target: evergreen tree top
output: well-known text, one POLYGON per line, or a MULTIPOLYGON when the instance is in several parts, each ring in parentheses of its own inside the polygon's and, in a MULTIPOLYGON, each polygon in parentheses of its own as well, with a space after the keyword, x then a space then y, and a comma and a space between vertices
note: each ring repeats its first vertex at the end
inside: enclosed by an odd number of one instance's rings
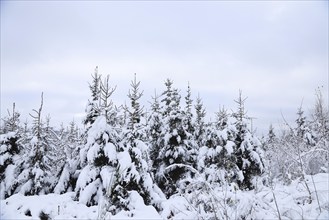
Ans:
POLYGON ((11 114, 9 110, 7 110, 8 114, 8 116, 1 120, 3 120, 3 127, 1 133, 13 132, 18 130, 20 121, 20 113, 16 111, 15 107, 16 107, 14 102, 13 105, 12 112, 11 114))
POLYGON ((139 101, 143 94, 143 90, 142 92, 139 91, 140 81, 137 82, 136 77, 136 72, 134 75, 134 80, 131 81, 131 89, 129 90, 128 97, 130 98, 130 102, 131 104, 130 109, 126 108, 126 110, 128 113, 129 117, 128 128, 132 130, 134 130, 137 124, 138 124, 141 122, 141 118, 143 115, 143 107, 140 106, 140 102, 139 101))
POLYGON ((180 101, 181 95, 180 97, 178 89, 174 88, 172 88, 173 80, 172 82, 169 78, 165 81, 166 89, 161 95, 165 97, 160 101, 163 103, 164 103, 164 110, 163 114, 164 116, 168 116, 172 114, 178 114, 180 111, 180 101))
POLYGON ((90 92, 91 90, 92 101, 96 101, 99 100, 100 92, 101 75, 99 75, 98 70, 98 66, 96 66, 94 73, 92 75, 92 80, 93 78, 92 84, 89 84, 90 92))

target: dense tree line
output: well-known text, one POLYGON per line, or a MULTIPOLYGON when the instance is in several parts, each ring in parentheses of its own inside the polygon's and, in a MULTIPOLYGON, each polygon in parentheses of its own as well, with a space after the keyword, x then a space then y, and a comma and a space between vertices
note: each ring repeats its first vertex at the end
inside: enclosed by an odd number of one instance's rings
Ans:
POLYGON ((193 100, 190 85, 183 100, 180 92, 168 78, 165 82, 163 91, 160 95, 154 94, 148 113, 141 103, 143 93, 140 88, 140 82, 134 76, 128 95, 130 105, 116 106, 111 98, 117 87, 110 84, 109 75, 103 78, 96 69, 89 85, 90 95, 85 112, 87 112, 83 121, 84 129, 80 129, 74 120, 68 126, 55 129, 50 124, 50 117, 43 117, 43 94, 40 107, 31 114, 32 124, 20 124, 20 115, 13 104, 12 112, 2 119, 0 142, 0 168, 1 200, 17 193, 28 195, 38 195, 52 193, 74 192, 76 200, 89 206, 105 201, 105 210, 115 214, 121 210, 130 210, 129 196, 132 191, 139 193, 146 205, 152 205, 161 211, 161 201, 177 194, 184 195, 191 203, 200 206, 205 213, 214 210, 203 196, 193 197, 195 193, 204 190, 205 184, 214 188, 226 186, 241 190, 253 190, 261 179, 262 184, 270 184, 275 178, 288 184, 293 179, 328 171, 329 116, 320 92, 317 92, 315 106, 309 118, 305 115, 302 106, 298 108, 296 123, 276 132, 271 125, 267 137, 259 138, 249 128, 249 118, 245 109, 245 99, 240 92, 236 101, 236 110, 232 113, 222 107, 217 113, 214 121, 206 121, 206 110, 200 97, 193 100))

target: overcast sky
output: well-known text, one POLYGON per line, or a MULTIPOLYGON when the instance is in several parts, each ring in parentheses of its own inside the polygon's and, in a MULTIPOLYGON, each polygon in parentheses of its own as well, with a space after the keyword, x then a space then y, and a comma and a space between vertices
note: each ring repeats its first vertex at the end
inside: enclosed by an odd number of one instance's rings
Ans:
POLYGON ((294 120, 296 111, 302 101, 306 112, 313 107, 316 87, 321 87, 326 103, 328 99, 328 1, 232 1, 140 1, 98 1, 1 1, 1 117, 7 114, 6 110, 15 102, 18 110, 22 113, 21 121, 32 120, 27 116, 33 108, 38 108, 40 104, 40 93, 44 92, 44 116, 49 113, 52 119, 52 124, 57 125, 73 120, 80 121, 90 94, 88 84, 95 67, 99 65, 99 72, 104 75, 109 74, 112 85, 117 85, 117 89, 113 97, 115 104, 122 104, 127 98, 130 81, 136 72, 144 93, 143 102, 147 104, 156 87, 158 94, 164 90, 164 82, 166 78, 171 78, 184 97, 188 81, 190 83, 194 98, 200 93, 208 112, 207 118, 214 118, 213 112, 218 110, 219 104, 233 110, 236 106, 233 100, 237 98, 240 88, 247 97, 246 107, 250 116, 256 117, 254 124, 262 131, 266 130, 270 123, 277 124, 281 121, 281 111, 290 122, 294 120))

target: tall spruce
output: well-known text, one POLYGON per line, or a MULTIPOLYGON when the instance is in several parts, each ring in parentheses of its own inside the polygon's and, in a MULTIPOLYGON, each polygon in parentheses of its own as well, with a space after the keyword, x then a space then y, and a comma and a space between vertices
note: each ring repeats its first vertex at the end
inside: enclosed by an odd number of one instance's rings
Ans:
POLYGON ((148 154, 148 146, 144 141, 145 131, 144 126, 142 123, 143 109, 140 105, 140 99, 143 93, 139 91, 140 82, 136 82, 136 73, 134 79, 131 83, 131 88, 128 95, 131 104, 129 108, 127 108, 128 115, 128 128, 123 130, 123 137, 121 143, 122 148, 118 155, 118 168, 119 170, 117 178, 112 188, 111 192, 107 195, 109 203, 109 210, 114 214, 122 210, 128 210, 133 209, 129 197, 132 191, 136 191, 143 199, 146 205, 156 204, 160 197, 158 193, 157 186, 154 184, 150 174, 150 170, 148 164, 149 157, 148 154))
POLYGON ((190 85, 188 82, 187 93, 185 97, 185 107, 183 113, 182 111, 183 117, 183 127, 186 132, 186 138, 185 143, 187 147, 188 151, 188 164, 195 168, 197 167, 197 153, 199 149, 199 145, 198 145, 195 137, 194 136, 195 127, 193 123, 194 116, 192 112, 193 103, 191 89, 190 85))
POLYGON ((240 90, 238 99, 234 101, 237 103, 237 110, 233 113, 233 117, 235 120, 234 125, 236 130, 235 137, 235 150, 236 164, 239 168, 239 172, 237 173, 236 180, 240 188, 245 190, 249 190, 254 188, 253 182, 253 178, 262 174, 264 170, 263 159, 264 154, 261 148, 261 144, 259 140, 254 136, 248 128, 248 122, 249 118, 245 110, 245 102, 246 98, 242 98, 242 93, 240 90))
POLYGON ((163 119, 164 125, 160 135, 160 143, 159 141, 160 150, 157 158, 160 160, 158 167, 155 167, 156 171, 156 180, 159 186, 168 197, 180 191, 179 181, 188 177, 191 173, 184 167, 179 165, 183 164, 188 165, 192 165, 188 162, 190 161, 189 148, 191 147, 188 138, 188 133, 183 125, 184 115, 180 108, 180 96, 177 89, 172 88, 173 82, 168 79, 165 81, 166 89, 163 93, 164 98, 162 100, 164 112, 163 113, 163 119))
MULTIPOLYGON (((79 174, 77 178, 75 191, 76 193, 76 198, 82 203, 88 205, 93 205, 98 204, 105 194, 108 191, 112 189, 118 170, 118 152, 123 149, 120 144, 120 130, 117 126, 117 117, 116 119, 117 110, 110 99, 114 91, 114 90, 109 84, 107 76, 103 81, 98 84, 102 84, 102 89, 98 90, 100 94, 95 94, 99 99, 98 115, 93 118, 93 123, 86 130, 84 144, 79 148, 78 167, 82 170, 78 170, 79 174)), ((98 78, 93 76, 94 81, 98 78)))
POLYGON ((152 98, 153 100, 151 104, 151 111, 149 116, 148 119, 147 133, 149 142, 149 149, 150 161, 153 175, 155 175, 159 166, 160 162, 159 155, 161 144, 160 145, 161 139, 161 133, 164 125, 161 113, 161 109, 159 101, 159 97, 155 92, 154 96, 152 98))

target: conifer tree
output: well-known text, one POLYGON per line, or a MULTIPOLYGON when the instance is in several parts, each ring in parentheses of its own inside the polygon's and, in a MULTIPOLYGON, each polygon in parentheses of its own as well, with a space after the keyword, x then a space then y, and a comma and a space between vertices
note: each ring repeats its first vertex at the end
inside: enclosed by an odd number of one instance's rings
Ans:
POLYGON ((329 141, 329 109, 325 107, 325 103, 320 89, 316 89, 316 98, 313 111, 312 112, 312 123, 311 121, 312 132, 316 142, 323 140, 329 141))
POLYGON ((272 143, 275 142, 276 136, 273 125, 271 124, 270 124, 267 137, 267 141, 268 143, 272 143))
POLYGON ((15 172, 16 168, 16 162, 19 156, 23 149, 21 137, 21 133, 19 125, 19 119, 20 115, 15 109, 15 103, 13 103, 13 109, 11 114, 8 110, 8 117, 3 119, 3 128, 0 135, 0 147, 1 145, 0 152, 0 199, 4 199, 12 195, 16 189, 16 185, 12 183, 16 176, 15 172))
POLYGON ((139 92, 139 82, 132 81, 132 89, 129 95, 132 101, 131 108, 127 109, 129 113, 129 121, 127 129, 120 127, 120 123, 117 119, 117 110, 110 99, 114 90, 108 83, 108 77, 102 82, 100 110, 100 114, 91 126, 86 133, 86 142, 80 151, 80 160, 82 169, 76 183, 76 196, 79 201, 87 205, 92 205, 99 204, 100 200, 106 201, 105 210, 109 211, 114 214, 122 210, 127 210, 132 209, 129 199, 130 194, 135 191, 142 196, 146 204, 150 204, 159 195, 152 190, 155 187, 148 171, 148 165, 146 161, 147 155, 147 145, 137 137, 142 137, 140 120, 142 113, 139 102, 141 95, 139 92))
POLYGON ((15 181, 18 187, 17 190, 18 190, 25 195, 35 195, 46 194, 52 191, 54 184, 56 181, 55 177, 56 175, 56 152, 53 145, 51 143, 49 133, 47 133, 41 116, 43 105, 43 92, 41 95, 41 104, 38 110, 33 109, 35 115, 29 114, 33 119, 32 133, 29 138, 29 145, 25 151, 25 155, 22 157, 25 159, 18 167, 19 171, 18 172, 19 174, 15 181))
POLYGON ((185 128, 188 133, 193 134, 194 130, 194 128, 192 124, 193 120, 192 106, 193 102, 193 101, 191 97, 192 96, 191 91, 190 85, 188 84, 187 94, 185 98, 185 108, 184 113, 185 115, 184 120, 184 124, 185 128))
POLYGON ((158 158, 160 150, 161 133, 164 125, 163 122, 161 113, 160 104, 158 100, 159 96, 158 97, 155 91, 155 95, 152 97, 153 101, 151 104, 151 112, 148 121, 147 131, 149 143, 149 151, 150 159, 152 170, 154 176, 156 172, 160 162, 159 158, 158 158))
MULTIPOLYGON (((141 124, 141 119, 143 115, 143 109, 140 105, 139 100, 142 96, 143 94, 143 92, 139 92, 139 90, 140 82, 137 82, 136 79, 136 74, 134 75, 134 79, 131 83, 131 90, 129 90, 128 98, 130 99, 131 106, 129 110, 127 107, 126 111, 128 112, 128 120, 129 118, 128 125, 128 129, 137 133, 141 124), (139 127, 134 127, 137 126, 139 127)), ((135 136, 135 138, 139 138, 141 137, 135 136)))
POLYGON ((234 133, 234 129, 228 124, 228 117, 227 110, 223 107, 216 113, 216 121, 207 125, 205 131, 204 142, 204 146, 200 149, 199 158, 199 164, 198 168, 200 172, 202 172, 204 176, 207 181, 213 184, 225 185, 227 183, 231 183, 237 175, 239 169, 236 164, 236 158, 234 153, 235 145, 232 139, 232 134, 234 133))
POLYGON ((66 153, 69 158, 72 158, 72 153, 77 146, 79 144, 80 144, 79 128, 74 119, 69 123, 68 129, 67 127, 67 133, 65 138, 68 146, 67 153, 66 153))
POLYGON ((132 191, 136 191, 143 199, 146 205, 155 204, 155 200, 159 200, 160 196, 158 193, 157 186, 154 184, 150 174, 150 170, 148 166, 148 149, 147 144, 143 141, 144 137, 144 130, 141 119, 143 116, 143 109, 140 105, 140 99, 142 96, 142 92, 139 92, 139 88, 140 82, 136 82, 136 74, 131 84, 131 89, 128 95, 131 104, 127 111, 129 115, 128 120, 128 125, 127 129, 123 131, 123 138, 121 142, 122 148, 118 154, 118 166, 119 172, 116 181, 113 186, 111 192, 108 196, 111 205, 109 210, 114 214, 121 210, 128 210, 132 208, 129 204, 129 195, 132 191))
POLYGON ((198 146, 201 147, 205 144, 204 138, 206 125, 204 120, 206 113, 206 112, 201 99, 199 95, 197 96, 195 107, 194 105, 196 116, 194 124, 195 128, 194 129, 194 137, 196 141, 198 146))
POLYGON ((16 111, 15 107, 16 107, 14 102, 13 105, 13 109, 11 114, 8 109, 8 116, 1 120, 3 120, 3 126, 1 128, 1 134, 4 134, 10 132, 17 132, 19 128, 20 119, 20 113, 16 111))
POLYGON ((297 127, 296 128, 296 133, 297 137, 298 137, 302 139, 303 139, 305 135, 308 131, 306 130, 308 130, 306 124, 306 117, 304 116, 304 112, 302 108, 302 106, 301 105, 298 109, 297 113, 298 117, 296 120, 297 127))
POLYGON ((168 197, 178 192, 179 190, 179 181, 189 176, 190 172, 185 167, 177 166, 178 164, 193 165, 188 162, 191 161, 191 155, 189 155, 189 149, 192 149, 191 144, 188 138, 188 134, 183 125, 184 116, 180 108, 180 96, 177 89, 172 89, 172 81, 168 79, 165 83, 166 87, 167 87, 163 94, 164 97, 162 101, 164 108, 163 116, 164 126, 160 135, 160 151, 157 158, 159 159, 160 163, 158 167, 155 167, 156 171, 156 180, 159 186, 168 197))
POLYGON ((99 111, 103 113, 106 118, 107 122, 108 123, 114 126, 119 122, 116 119, 117 111, 111 99, 110 98, 116 89, 116 85, 113 89, 110 85, 109 82, 109 75, 107 75, 103 81, 100 81, 100 94, 99 99, 100 97, 99 111))
POLYGON ((185 97, 185 108, 183 112, 182 111, 183 117, 183 127, 186 132, 187 137, 186 138, 186 143, 188 151, 188 164, 192 166, 193 168, 197 168, 197 155, 199 148, 199 144, 198 146, 197 140, 194 135, 195 129, 195 127, 193 123, 194 117, 193 112, 192 114, 193 101, 191 97, 192 96, 191 92, 191 88, 188 82, 187 94, 185 97))
POLYGON ((60 141, 60 145, 64 150, 65 159, 65 163, 62 164, 61 168, 58 173, 57 178, 58 180, 54 189, 54 192, 59 194, 71 191, 73 191, 76 185, 77 178, 76 174, 75 174, 78 168, 79 162, 80 161, 76 159, 79 157, 79 150, 78 146, 82 143, 79 136, 78 127, 73 119, 69 124, 69 126, 65 132, 63 127, 59 135, 60 141))
POLYGON ((252 181, 254 176, 258 176, 262 174, 264 170, 263 161, 263 152, 261 148, 261 144, 259 140, 255 137, 252 134, 248 129, 247 124, 248 117, 246 113, 244 103, 246 99, 245 97, 243 100, 241 90, 239 94, 238 100, 235 100, 238 106, 237 111, 233 115, 235 120, 234 124, 236 132, 235 135, 235 150, 236 164, 239 169, 236 180, 240 188, 248 190, 254 188, 252 181))
POLYGON ((222 130, 223 130, 228 127, 228 123, 229 115, 227 112, 227 111, 224 107, 223 105, 222 109, 221 107, 217 113, 216 111, 216 125, 217 129, 222 130))
MULTIPOLYGON (((100 101, 98 111, 98 115, 94 117, 94 121, 87 130, 86 128, 84 144, 78 149, 79 153, 78 162, 78 170, 79 174, 77 178, 75 191, 76 193, 76 197, 81 202, 87 205, 93 205, 98 204, 100 199, 104 196, 104 193, 110 189, 113 185, 117 170, 118 162, 118 153, 122 148, 120 144, 120 140, 119 129, 116 124, 117 120, 116 118, 117 110, 110 99, 114 91, 114 89, 110 86, 108 81, 109 77, 106 77, 104 81, 98 83, 102 85, 102 89, 98 90, 101 93, 97 95, 100 101)), ((95 77, 93 77, 93 78, 95 82, 95 77)))
POLYGON ((86 116, 83 122, 86 127, 87 125, 87 128, 92 125, 97 117, 99 116, 100 112, 99 106, 100 102, 100 91, 101 75, 98 74, 98 67, 96 66, 94 73, 92 76, 93 80, 91 84, 89 84, 89 86, 91 93, 91 98, 88 102, 86 109, 86 116))
POLYGON ((309 173, 314 174, 321 172, 324 172, 329 169, 329 164, 324 162, 329 160, 329 110, 326 106, 320 89, 318 88, 316 92, 316 98, 314 108, 311 113, 311 119, 309 123, 310 134, 308 136, 308 140, 312 139, 311 140, 312 147, 310 151, 314 150, 311 156, 308 160, 308 165, 309 173))
POLYGON ((293 132, 292 136, 296 138, 291 139, 294 140, 296 142, 298 142, 298 144, 296 143, 297 148, 298 147, 303 151, 309 149, 314 146, 315 146, 316 142, 311 130, 311 125, 310 121, 308 121, 306 115, 305 117, 304 112, 301 105, 298 109, 297 112, 296 126, 293 130, 292 132, 293 132), (302 147, 304 148, 306 149, 302 149, 302 147))

